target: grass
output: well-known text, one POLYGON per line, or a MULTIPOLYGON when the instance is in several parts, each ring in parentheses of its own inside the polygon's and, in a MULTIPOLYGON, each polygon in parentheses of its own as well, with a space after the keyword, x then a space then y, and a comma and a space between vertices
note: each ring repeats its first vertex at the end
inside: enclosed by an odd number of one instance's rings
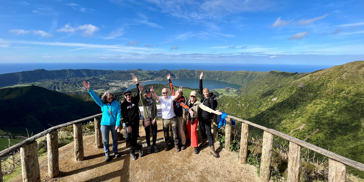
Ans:
MULTIPOLYGON (((0 138, 0 150, 4 150, 4 149, 8 148, 9 144, 8 142, 8 138, 0 138)), ((10 139, 11 145, 13 145, 18 143, 23 140, 21 139, 10 139)))
POLYGON ((219 95, 224 96, 235 97, 239 95, 237 94, 235 89, 229 89, 231 90, 223 89, 215 89, 213 90, 219 93, 219 95))
POLYGON ((8 133, 2 130, 0 130, 0 136, 2 136, 6 134, 8 133))

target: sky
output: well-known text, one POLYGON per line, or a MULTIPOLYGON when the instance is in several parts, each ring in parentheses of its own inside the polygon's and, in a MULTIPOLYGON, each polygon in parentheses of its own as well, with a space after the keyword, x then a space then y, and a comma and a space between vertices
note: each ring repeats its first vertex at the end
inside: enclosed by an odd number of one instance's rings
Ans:
POLYGON ((182 63, 277 64, 310 65, 337 65, 364 59, 364 0, 347 0, 343 1, 333 0, 308 1, 272 0, 81 0, 0 0, 0 63, 106 63, 110 62, 125 63, 182 63))

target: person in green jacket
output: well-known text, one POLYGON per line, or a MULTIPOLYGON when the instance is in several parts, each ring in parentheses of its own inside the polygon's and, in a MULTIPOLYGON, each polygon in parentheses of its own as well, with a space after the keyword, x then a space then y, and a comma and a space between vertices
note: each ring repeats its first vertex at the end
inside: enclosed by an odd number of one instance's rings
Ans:
POLYGON ((140 100, 142 101, 143 109, 143 117, 144 115, 143 123, 144 129, 145 127, 147 145, 148 147, 147 152, 149 155, 152 151, 152 148, 154 152, 158 152, 157 145, 156 147, 157 129, 157 121, 156 123, 157 115, 157 109, 156 102, 155 98, 152 97, 151 88, 153 91, 153 86, 148 89, 145 90, 145 95, 141 94, 143 93, 143 86, 140 86, 140 100), (150 128, 152 129, 153 141, 153 146, 150 145, 150 128))

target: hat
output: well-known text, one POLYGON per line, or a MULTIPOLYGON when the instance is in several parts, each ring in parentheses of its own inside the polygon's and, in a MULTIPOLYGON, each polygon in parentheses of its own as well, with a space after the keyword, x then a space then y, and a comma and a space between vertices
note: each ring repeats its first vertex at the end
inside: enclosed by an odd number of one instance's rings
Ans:
POLYGON ((196 96, 196 91, 192 91, 190 94, 190 96, 196 96))
POLYGON ((145 92, 146 93, 150 92, 150 89, 146 89, 145 92))
POLYGON ((127 93, 131 93, 131 91, 129 90, 125 90, 123 94, 125 95, 127 93))

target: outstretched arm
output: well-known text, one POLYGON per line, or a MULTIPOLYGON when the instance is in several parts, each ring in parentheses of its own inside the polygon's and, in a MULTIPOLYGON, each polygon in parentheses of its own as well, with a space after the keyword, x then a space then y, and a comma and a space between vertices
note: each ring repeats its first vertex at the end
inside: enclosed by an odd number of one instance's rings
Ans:
POLYGON ((205 97, 203 95, 203 84, 202 80, 203 76, 203 72, 202 71, 200 75, 199 88, 199 93, 203 96, 201 97, 205 97))
POLYGON ((199 108, 207 112, 216 114, 217 115, 222 115, 222 112, 218 111, 219 110, 214 110, 208 107, 201 103, 200 105, 199 103, 199 108))
POLYGON ((100 97, 97 96, 95 92, 91 89, 90 84, 89 82, 83 81, 83 85, 88 91, 91 96, 98 106, 99 104, 100 108, 103 104, 102 99, 101 101, 100 97))
POLYGON ((150 91, 155 99, 158 101, 159 101, 159 97, 156 95, 154 91, 153 86, 150 86, 150 91))
POLYGON ((170 78, 171 78, 170 73, 167 74, 168 84, 169 86, 172 93, 171 92, 172 96, 175 96, 175 92, 172 82, 170 78))

